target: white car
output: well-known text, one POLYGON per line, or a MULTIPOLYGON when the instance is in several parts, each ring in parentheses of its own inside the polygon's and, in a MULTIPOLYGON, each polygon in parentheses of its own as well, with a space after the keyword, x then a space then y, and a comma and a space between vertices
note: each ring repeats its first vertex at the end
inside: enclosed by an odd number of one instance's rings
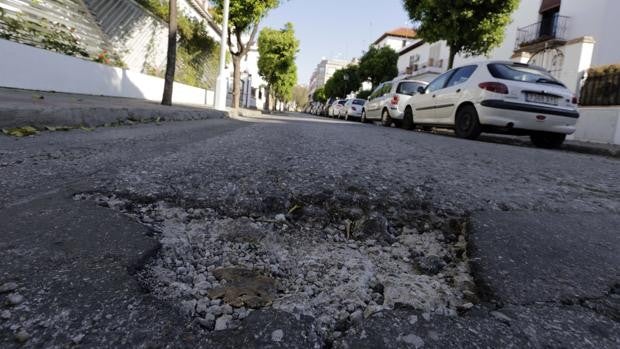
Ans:
POLYGON ((453 128, 458 137, 475 139, 483 132, 503 133, 521 135, 530 135, 532 142, 537 146, 547 148, 560 147, 567 135, 574 133, 579 113, 577 109, 577 101, 573 93, 544 69, 536 66, 509 61, 486 61, 453 69, 437 77, 424 89, 409 99, 405 111, 405 119, 409 119, 415 125, 453 128))
POLYGON ((328 116, 330 117, 339 118, 341 114, 341 110, 343 109, 346 102, 346 100, 337 100, 331 104, 328 110, 328 116))
POLYGON ((409 129, 414 125, 403 121, 406 104, 410 97, 418 93, 419 89, 428 85, 428 82, 413 80, 395 80, 391 81, 380 84, 371 94, 366 104, 360 120, 364 123, 372 119, 381 120, 382 125, 388 127, 395 123, 409 129))
POLYGON ((361 119, 363 109, 367 101, 363 99, 350 99, 345 103, 343 112, 345 120, 357 119, 361 119))

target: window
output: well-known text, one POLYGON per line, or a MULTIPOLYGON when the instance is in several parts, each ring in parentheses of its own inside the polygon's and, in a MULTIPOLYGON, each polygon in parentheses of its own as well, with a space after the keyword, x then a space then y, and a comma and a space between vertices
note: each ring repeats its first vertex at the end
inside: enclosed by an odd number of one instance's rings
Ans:
POLYGON ((359 105, 365 105, 366 101, 361 99, 356 99, 354 100, 353 100, 352 104, 359 105))
POLYGON ((437 90, 443 89, 450 76, 454 73, 454 69, 439 76, 435 79, 428 85, 427 90, 429 92, 433 92, 437 90))
POLYGON ((453 86, 461 84, 465 82, 469 79, 476 69, 478 67, 475 65, 470 65, 472 66, 468 66, 462 67, 457 69, 448 82, 446 86, 447 87, 453 86))
POLYGON ((564 86, 562 83, 555 79, 552 75, 545 71, 525 64, 494 63, 488 65, 489 71, 493 77, 500 79, 536 83, 552 84, 557 85, 564 86))
POLYGON ((380 94, 383 88, 384 84, 381 84, 373 91, 369 98, 372 99, 377 98, 380 94))
POLYGON ((391 92, 392 86, 392 84, 390 83, 385 83, 381 93, 381 97, 382 96, 391 92))
POLYGON ((425 85, 420 83, 414 82, 403 82, 401 83, 400 83, 396 92, 397 93, 399 94, 410 95, 410 96, 415 94, 419 92, 418 91, 419 87, 425 87, 425 85))
POLYGON ((345 100, 342 100, 338 101, 339 106, 340 105, 342 105, 346 104, 347 101, 345 100))

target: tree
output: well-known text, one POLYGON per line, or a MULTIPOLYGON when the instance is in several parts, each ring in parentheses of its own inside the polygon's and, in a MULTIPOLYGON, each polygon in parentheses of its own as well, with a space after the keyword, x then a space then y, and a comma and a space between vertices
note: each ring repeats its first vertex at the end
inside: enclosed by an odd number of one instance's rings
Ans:
POLYGON ((359 65, 361 79, 370 81, 374 87, 385 81, 391 80, 398 75, 398 70, 397 66, 399 57, 397 52, 390 47, 386 46, 379 48, 373 46, 361 57, 359 65))
POLYGON ((366 99, 372 94, 372 90, 364 90, 357 93, 356 98, 362 99, 366 99))
POLYGON ((416 36, 428 42, 436 42, 444 39, 450 48, 448 70, 453 67, 455 56, 460 52, 471 55, 484 55, 489 53, 491 49, 500 45, 504 38, 505 27, 510 23, 512 13, 517 7, 520 0, 458 0, 454 1, 426 0, 404 0, 404 6, 412 20, 419 23, 416 36))
POLYGON ((302 108, 308 104, 309 98, 309 91, 307 87, 302 85, 298 85, 293 88, 293 100, 298 108, 302 108))
POLYGON ((323 87, 321 87, 314 91, 314 92, 312 97, 313 101, 323 103, 327 101, 327 97, 325 93, 325 88, 323 87))
POLYGON ((296 55, 299 49, 299 42, 296 38, 292 23, 287 23, 283 29, 277 30, 270 28, 265 28, 261 30, 258 40, 258 46, 259 56, 258 63, 259 73, 267 84, 266 93, 267 97, 266 110, 270 110, 271 106, 270 100, 272 95, 281 100, 291 101, 292 97, 292 90, 297 81, 297 70, 295 62, 296 55))
MULTIPOLYGON (((233 64, 233 106, 235 109, 239 108, 241 76, 241 60, 246 56, 250 49, 254 46, 260 22, 267 14, 271 9, 276 8, 279 4, 279 0, 230 0, 228 38, 228 44, 233 64), (244 35, 248 35, 246 40, 244 40, 244 35)), ((215 19, 221 22, 222 18, 224 0, 213 0, 215 15, 215 19)))
POLYGON ((359 72, 359 67, 356 65, 350 65, 350 66, 337 70, 331 78, 326 83, 325 88, 325 92, 328 97, 337 98, 345 98, 349 94, 360 89, 362 84, 359 72))
POLYGON ((177 36, 177 9, 176 0, 169 0, 169 27, 168 40, 167 61, 165 77, 164 90, 162 100, 162 105, 172 106, 172 100, 173 88, 176 64, 177 36))

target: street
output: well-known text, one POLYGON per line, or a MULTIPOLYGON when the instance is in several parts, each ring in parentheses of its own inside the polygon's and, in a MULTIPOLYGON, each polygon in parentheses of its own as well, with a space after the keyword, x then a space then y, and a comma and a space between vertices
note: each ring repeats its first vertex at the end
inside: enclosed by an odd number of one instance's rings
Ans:
POLYGON ((25 347, 270 347, 293 348, 552 347, 617 348, 620 344, 620 252, 620 162, 617 158, 459 138, 290 113, 252 118, 201 120, 42 133, 28 138, 0 137, 0 337, 1 348, 25 347))

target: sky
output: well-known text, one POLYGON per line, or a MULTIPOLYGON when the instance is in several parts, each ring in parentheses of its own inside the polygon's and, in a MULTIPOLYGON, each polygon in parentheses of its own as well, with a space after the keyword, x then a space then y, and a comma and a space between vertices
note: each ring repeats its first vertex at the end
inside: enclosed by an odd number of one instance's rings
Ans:
POLYGON ((349 59, 360 56, 364 50, 384 33, 398 27, 411 26, 401 0, 282 0, 280 7, 270 12, 268 16, 264 19, 262 25, 274 28, 282 28, 286 22, 293 22, 297 37, 300 41, 300 51, 297 58, 299 84, 307 85, 313 71, 322 58, 349 59))

